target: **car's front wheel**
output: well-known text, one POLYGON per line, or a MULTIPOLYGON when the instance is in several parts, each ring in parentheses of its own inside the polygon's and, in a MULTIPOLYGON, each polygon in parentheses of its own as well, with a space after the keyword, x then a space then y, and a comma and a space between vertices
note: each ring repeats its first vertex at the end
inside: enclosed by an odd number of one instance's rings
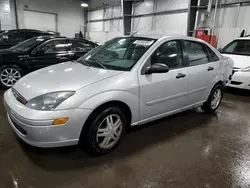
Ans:
POLYGON ((85 129, 81 139, 80 142, 85 142, 80 144, 82 144, 88 148, 91 153, 99 155, 108 153, 114 149, 120 142, 126 131, 127 124, 127 120, 123 112, 120 108, 116 107, 109 107, 99 112, 95 115, 91 119, 88 123, 90 124, 88 125, 84 125, 88 127, 87 130, 85 129))
POLYGON ((210 113, 216 111, 220 104, 222 100, 223 94, 223 88, 221 84, 217 84, 212 90, 209 96, 207 101, 203 104, 202 108, 205 112, 209 112, 210 113))
POLYGON ((0 84, 2 88, 7 89, 11 87, 23 76, 23 72, 21 68, 15 65, 8 65, 6 66, 2 66, 0 69, 0 84))

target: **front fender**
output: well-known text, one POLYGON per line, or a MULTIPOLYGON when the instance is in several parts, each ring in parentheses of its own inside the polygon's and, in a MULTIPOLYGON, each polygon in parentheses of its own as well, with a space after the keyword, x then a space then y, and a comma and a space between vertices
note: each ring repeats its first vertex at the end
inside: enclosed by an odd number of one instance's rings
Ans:
POLYGON ((88 109, 93 110, 105 103, 113 101, 119 101, 124 103, 130 108, 132 116, 132 123, 139 121, 139 97, 129 92, 123 91, 107 91, 95 95, 90 98, 89 98, 82 103, 79 107, 80 108, 88 109))

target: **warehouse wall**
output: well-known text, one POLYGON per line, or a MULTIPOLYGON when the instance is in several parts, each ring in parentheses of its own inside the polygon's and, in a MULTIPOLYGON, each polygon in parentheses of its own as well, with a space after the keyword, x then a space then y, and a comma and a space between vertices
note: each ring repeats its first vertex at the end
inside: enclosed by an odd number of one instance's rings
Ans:
MULTIPOLYGON (((41 12, 56 14, 57 16, 57 24, 58 32, 59 32, 64 36, 73 37, 75 33, 81 31, 79 30, 83 30, 84 18, 83 9, 80 5, 80 1, 78 0, 18 0, 17 8, 18 10, 18 17, 19 27, 22 28, 26 28, 25 24, 24 23, 24 10, 40 11, 41 12)), ((42 21, 41 19, 41 23, 42 25, 42 21)))
MULTIPOLYGON (((239 37, 243 29, 247 30, 246 31, 246 34, 250 34, 250 23, 248 18, 250 18, 250 7, 249 3, 248 5, 242 5, 239 10, 238 5, 233 5, 229 7, 223 7, 221 8, 219 4, 217 11, 214 26, 215 26, 215 30, 214 34, 216 34, 218 39, 217 40, 217 48, 221 48, 234 39, 239 37)), ((212 27, 215 10, 213 9, 207 23, 209 25, 208 26, 212 27)), ((221 3, 228 2, 235 2, 235 0, 226 0, 222 1, 221 2, 221 3)), ((198 21, 199 20, 200 22, 200 13, 204 11, 199 11, 198 21)), ((200 23, 199 21, 198 24, 200 23)))
POLYGON ((117 36, 122 36, 123 34, 123 20, 124 19, 120 18, 122 15, 121 5, 116 5, 118 6, 113 6, 106 8, 89 12, 89 20, 96 20, 110 18, 118 18, 120 19, 109 20, 105 21, 91 22, 88 25, 88 38, 93 41, 96 42, 102 43, 117 36))
MULTIPOLYGON (((184 13, 180 13, 168 14, 153 16, 149 16, 133 18, 132 23, 132 32, 139 31, 138 33, 143 34, 155 34, 178 35, 186 35, 187 31, 187 18, 188 14, 189 13, 185 12, 184 13)), ((187 9, 188 7, 188 0, 157 0, 155 5, 153 0, 146 0, 143 2, 135 3, 133 13, 134 15, 145 14, 154 12, 158 12, 168 10, 187 9)))
POLYGON ((12 15, 10 9, 11 6, 9 0, 1 0, 0 3, 0 30, 7 30, 12 28, 14 23, 14 20, 12 20, 12 15))

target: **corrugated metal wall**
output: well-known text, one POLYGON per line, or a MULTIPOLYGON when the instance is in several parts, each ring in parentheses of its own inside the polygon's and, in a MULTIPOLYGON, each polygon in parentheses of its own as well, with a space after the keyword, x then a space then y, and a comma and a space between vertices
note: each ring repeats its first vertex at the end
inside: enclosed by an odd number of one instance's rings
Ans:
MULTIPOLYGON (((116 19, 104 21, 92 22, 88 24, 88 32, 89 38, 93 41, 102 43, 108 40, 117 36, 122 36, 123 34, 123 19, 119 18, 121 19, 116 19)), ((121 17, 122 13, 121 6, 113 6, 103 9, 89 12, 89 20, 95 20, 111 18, 117 17, 121 17)))
MULTIPOLYGON (((244 28, 246 31, 246 33, 250 35, 250 5, 244 5, 239 7, 238 5, 234 5, 227 7, 221 7, 220 4, 222 3, 235 2, 235 0, 221 0, 219 4, 216 15, 215 26, 215 32, 214 32, 217 36, 217 48, 220 48, 224 46, 234 39, 239 37, 244 28)), ((214 14, 214 9, 213 9, 207 23, 207 25, 211 27, 212 25, 214 14)), ((200 20, 200 16, 199 15, 198 20, 200 20)), ((199 11, 199 13, 203 12, 204 11, 199 11)))
MULTIPOLYGON (((156 34, 179 35, 186 35, 187 29, 187 18, 188 14, 187 12, 185 13, 177 13, 165 14, 153 16, 147 16, 143 17, 133 18, 132 25, 132 32, 139 31, 138 33, 145 34, 156 34)), ((134 6, 134 14, 136 15, 150 13, 155 12, 159 12, 169 10, 175 10, 188 8, 188 0, 159 0, 155 1, 156 3, 154 4, 154 0, 145 0, 145 1, 137 3, 134 6)))
MULTIPOLYGON (((186 35, 187 29, 187 12, 178 13, 164 14, 153 16, 144 16, 132 18, 132 29, 131 33, 139 30, 138 34, 156 34, 179 35, 186 35)), ((117 19, 115 20, 92 22, 88 24, 88 34, 90 39, 97 42, 104 42, 109 39, 114 37, 123 35, 123 19, 117 19)), ((188 0, 146 0, 138 3, 134 3, 133 8, 133 15, 138 15, 168 10, 187 9, 188 7, 188 0)), ((89 12, 89 20, 96 20, 110 18, 118 17, 122 16, 122 12, 121 7, 117 5, 106 9, 97 10, 89 12)))

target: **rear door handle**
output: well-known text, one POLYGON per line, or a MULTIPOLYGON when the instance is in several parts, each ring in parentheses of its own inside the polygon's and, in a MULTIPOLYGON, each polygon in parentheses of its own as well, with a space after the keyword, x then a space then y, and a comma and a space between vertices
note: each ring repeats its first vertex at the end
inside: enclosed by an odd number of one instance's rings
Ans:
POLYGON ((207 71, 211 71, 215 69, 214 68, 210 66, 207 68, 207 71))
POLYGON ((180 73, 178 73, 176 77, 177 79, 182 78, 183 78, 187 75, 180 73))

